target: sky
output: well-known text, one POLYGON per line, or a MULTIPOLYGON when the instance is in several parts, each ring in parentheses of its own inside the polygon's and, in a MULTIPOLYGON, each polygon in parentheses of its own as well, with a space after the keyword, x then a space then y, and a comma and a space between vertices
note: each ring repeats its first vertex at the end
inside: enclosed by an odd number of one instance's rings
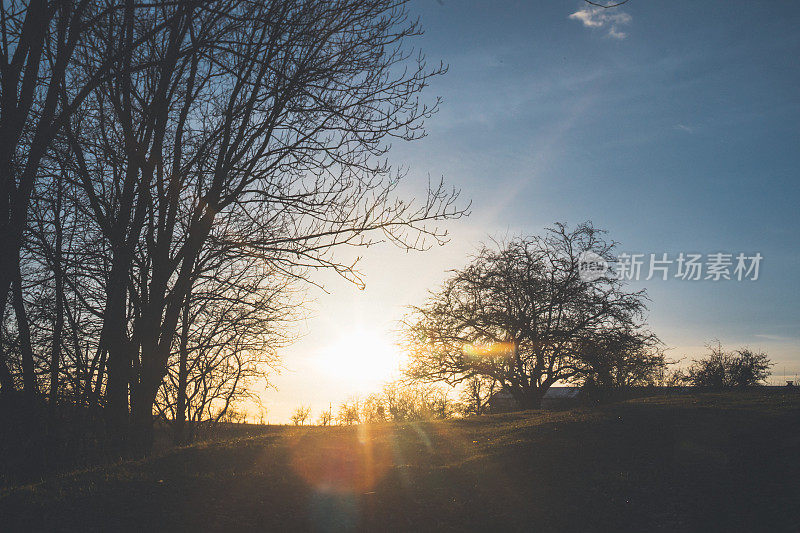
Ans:
POLYGON ((360 268, 367 286, 363 291, 326 271, 311 274, 326 290, 308 289, 308 319, 299 325, 302 338, 282 353, 283 369, 271 377, 272 387, 262 395, 270 422, 285 422, 298 404, 311 405, 313 419, 326 406, 378 390, 382 382, 397 373, 400 356, 392 345, 401 316, 447 278, 447 270, 466 266, 471 252, 491 238, 538 234, 558 220, 572 225, 589 220, 619 243, 619 251, 676 258, 678 253, 762 255, 758 280, 688 281, 671 276, 630 282, 630 288, 645 288, 650 296, 648 323, 668 348, 668 357, 686 362, 703 355, 705 345, 718 339, 727 348, 750 347, 766 351, 774 362, 774 384, 800 373, 800 111, 800 4, 793 2, 629 1, 619 8, 600 10, 578 1, 524 2, 458 2, 451 0, 419 0, 409 4, 410 15, 420 17, 425 34, 414 42, 434 64, 444 60, 450 72, 432 82, 424 97, 444 99, 438 114, 428 121, 426 139, 393 145, 390 161, 409 170, 407 186, 412 189, 441 176, 472 202, 470 217, 442 224, 450 233, 450 243, 421 253, 408 253, 386 244, 363 250, 360 268))

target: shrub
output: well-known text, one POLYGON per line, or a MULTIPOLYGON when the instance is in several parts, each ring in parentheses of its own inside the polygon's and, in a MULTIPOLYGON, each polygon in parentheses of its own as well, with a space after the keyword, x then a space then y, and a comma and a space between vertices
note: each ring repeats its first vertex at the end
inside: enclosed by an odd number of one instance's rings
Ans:
POLYGON ((761 384, 771 373, 770 368, 773 364, 764 352, 755 352, 748 348, 728 352, 724 351, 721 345, 709 346, 710 353, 706 358, 694 361, 688 371, 687 380, 690 384, 698 387, 717 388, 747 387, 761 384))

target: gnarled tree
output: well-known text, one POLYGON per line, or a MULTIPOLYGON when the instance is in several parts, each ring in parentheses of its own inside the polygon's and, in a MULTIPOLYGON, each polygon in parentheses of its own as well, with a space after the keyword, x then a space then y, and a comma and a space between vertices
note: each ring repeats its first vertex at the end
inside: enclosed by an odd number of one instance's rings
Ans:
POLYGON ((613 363, 605 357, 590 357, 590 350, 620 339, 620 332, 627 332, 624 349, 614 352, 631 363, 630 355, 646 348, 656 340, 644 327, 645 291, 629 291, 608 270, 593 276, 581 276, 580 260, 589 252, 612 263, 614 243, 604 240, 602 231, 585 222, 573 229, 558 223, 543 235, 514 239, 502 246, 482 248, 466 268, 455 271, 439 290, 431 293, 425 305, 414 308, 405 322, 408 348, 412 357, 407 373, 411 379, 457 385, 477 377, 494 382, 510 393, 522 409, 536 407, 550 386, 596 373, 610 375, 613 363))

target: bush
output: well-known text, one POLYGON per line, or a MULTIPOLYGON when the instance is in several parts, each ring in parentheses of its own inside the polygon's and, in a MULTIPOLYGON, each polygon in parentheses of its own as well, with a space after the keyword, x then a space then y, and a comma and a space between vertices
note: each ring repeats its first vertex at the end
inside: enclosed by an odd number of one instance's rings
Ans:
POLYGON ((763 352, 755 352, 748 348, 727 352, 719 344, 715 346, 709 346, 710 354, 705 359, 695 360, 693 364, 688 371, 687 380, 690 384, 698 387, 715 388, 722 388, 745 387, 759 385, 771 374, 770 368, 773 364, 763 352))

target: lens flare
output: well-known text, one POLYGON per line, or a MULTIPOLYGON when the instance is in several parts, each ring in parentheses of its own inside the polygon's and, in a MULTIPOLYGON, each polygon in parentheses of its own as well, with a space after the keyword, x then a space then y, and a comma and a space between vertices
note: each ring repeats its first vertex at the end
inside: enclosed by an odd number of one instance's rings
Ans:
POLYGON ((345 494, 350 493, 359 494, 372 490, 392 465, 392 451, 385 441, 372 438, 369 434, 370 428, 364 424, 355 431, 350 431, 333 440, 329 435, 306 434, 294 444, 292 465, 295 471, 311 486, 320 492, 345 494))
POLYGON ((462 348, 464 355, 473 359, 507 359, 513 357, 515 346, 513 342, 492 342, 488 343, 479 343, 465 344, 462 348))

